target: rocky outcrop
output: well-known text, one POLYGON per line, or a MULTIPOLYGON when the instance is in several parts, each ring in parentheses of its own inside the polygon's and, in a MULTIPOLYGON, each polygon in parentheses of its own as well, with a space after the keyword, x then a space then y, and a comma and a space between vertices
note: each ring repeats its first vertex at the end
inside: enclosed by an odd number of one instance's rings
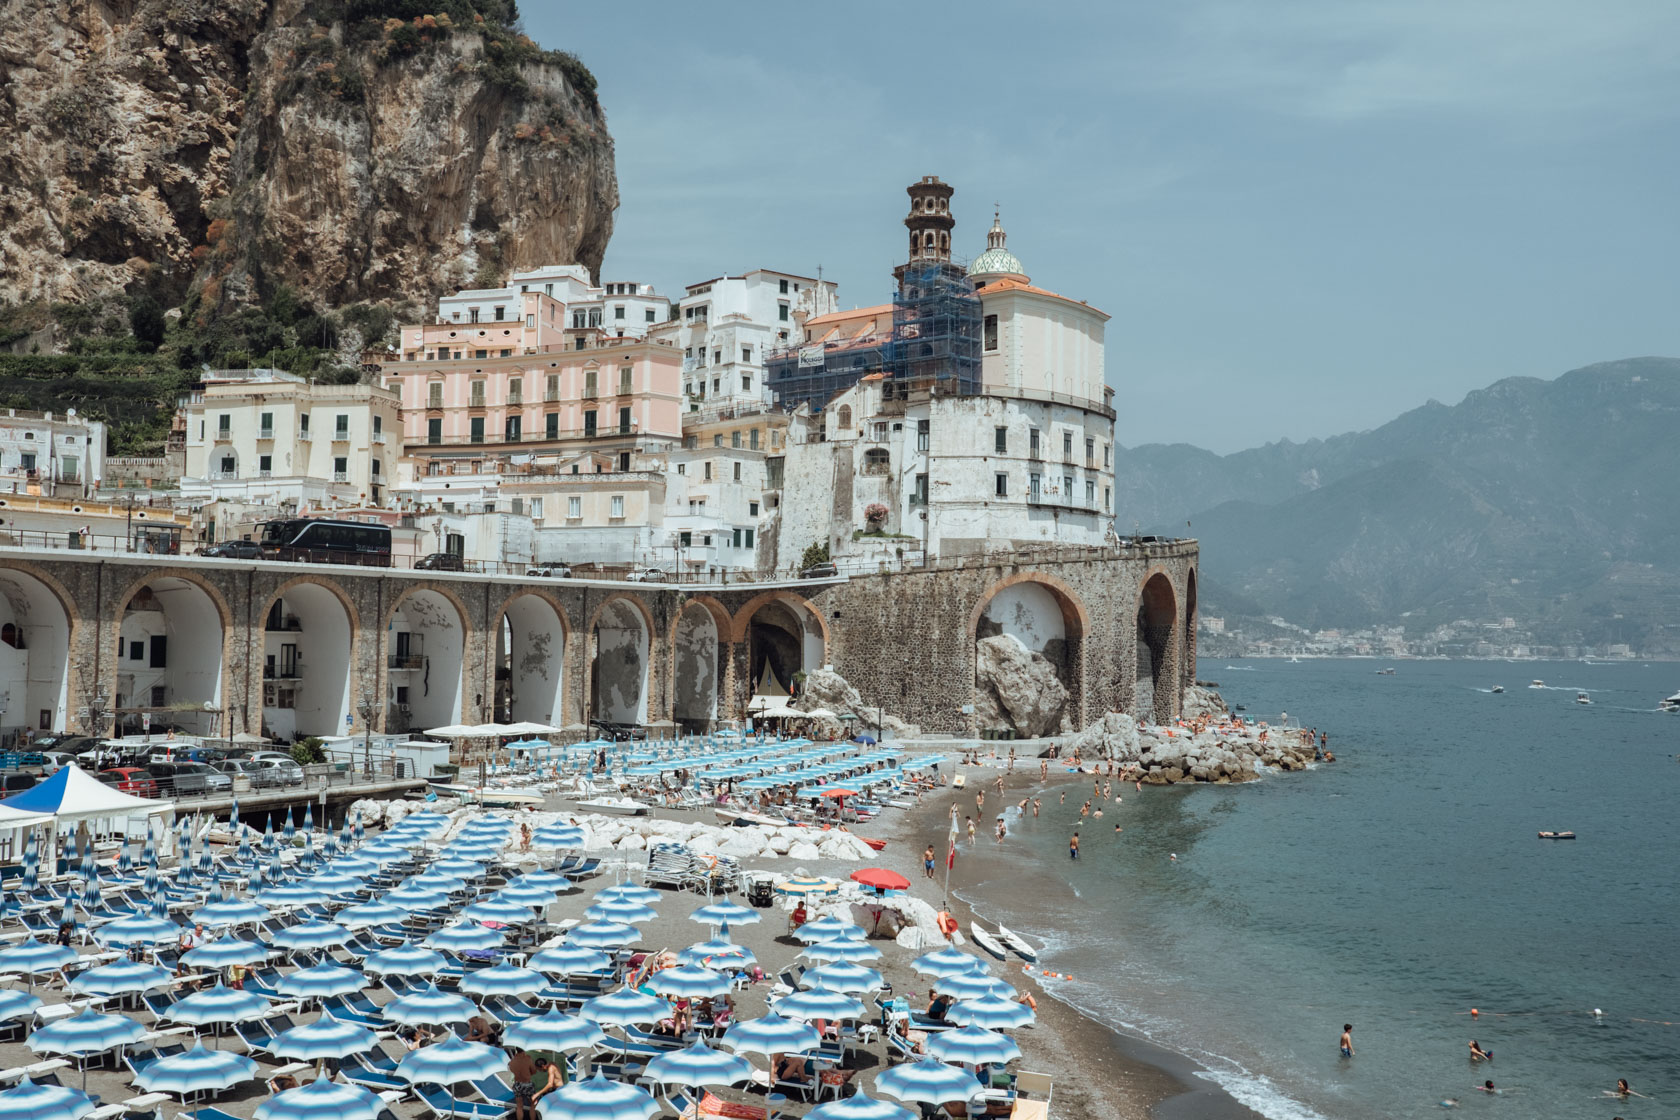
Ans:
POLYGON ((0 7, 0 68, 6 72, 0 140, 0 301, 83 301, 140 281, 173 298, 196 284, 209 308, 256 297, 284 282, 315 305, 431 299, 442 288, 471 284, 478 273, 577 261, 599 270, 618 199, 612 146, 588 71, 569 56, 544 51, 488 14, 456 27, 444 16, 405 21, 378 17, 379 4, 350 5, 361 17, 346 25, 343 5, 303 0, 63 0, 0 7))
MULTIPOLYGON (((1245 723, 1238 725, 1218 717, 1201 722, 1191 718, 1172 727, 1141 725, 1125 713, 1110 712, 1077 734, 1065 737, 1053 750, 1059 757, 1112 761, 1135 770, 1135 776, 1147 784, 1175 784, 1183 782, 1211 782, 1221 784, 1253 780, 1261 768, 1300 770, 1314 759, 1314 748, 1295 731, 1245 723)), ((1225 712, 1225 705, 1217 692, 1197 686, 1198 702, 1213 712, 1225 712)))
POLYGON ((1030 651, 1016 638, 1006 633, 978 639, 976 646, 976 716, 981 728, 1011 727, 1019 737, 1034 738, 1062 731, 1069 694, 1054 665, 1041 654, 1030 651))
MULTIPOLYGON (((817 730, 833 736, 873 730, 877 712, 875 706, 864 703, 858 690, 837 673, 827 669, 809 670, 801 688, 799 697, 789 706, 801 711, 827 710, 837 716, 848 712, 863 717, 855 727, 848 730, 840 720, 819 720, 817 730)), ((878 717, 886 736, 899 739, 918 736, 921 728, 883 711, 878 717)))

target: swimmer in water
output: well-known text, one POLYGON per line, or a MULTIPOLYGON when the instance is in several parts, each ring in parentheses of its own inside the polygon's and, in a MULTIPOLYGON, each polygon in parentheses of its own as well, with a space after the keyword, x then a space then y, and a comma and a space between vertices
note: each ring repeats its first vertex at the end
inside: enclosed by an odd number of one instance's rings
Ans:
POLYGON ((1490 1051, 1486 1051, 1481 1048, 1476 1040, 1472 1039, 1469 1043, 1470 1058, 1473 1063, 1479 1061, 1492 1061, 1492 1055, 1490 1051))
POLYGON ((1618 1079, 1616 1089, 1612 1091, 1608 1091, 1606 1095, 1625 1099, 1631 1097, 1643 1099, 1649 1099, 1642 1094, 1632 1091, 1626 1079, 1618 1079))
POLYGON ((1480 1086, 1474 1087, 1479 1090, 1487 1093, 1496 1095, 1500 1093, 1491 1080, 1487 1080, 1480 1086))

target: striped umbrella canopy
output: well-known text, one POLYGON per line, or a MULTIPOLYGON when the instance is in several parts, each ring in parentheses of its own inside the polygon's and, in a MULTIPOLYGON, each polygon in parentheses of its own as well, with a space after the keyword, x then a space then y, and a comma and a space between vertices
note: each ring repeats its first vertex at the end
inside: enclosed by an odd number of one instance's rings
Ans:
POLYGON ((818 1105, 807 1114, 807 1120, 920 1120, 920 1113, 892 1103, 872 1098, 860 1093, 851 1097, 818 1105))
POLYGON ((196 885, 197 875, 193 865, 192 853, 190 847, 183 847, 180 860, 175 870, 175 883, 181 887, 192 887, 196 885))
POLYGON ((167 896, 161 889, 150 892, 147 913, 154 920, 169 922, 169 904, 167 896))
POLYGON ((582 827, 566 824, 556 823, 539 827, 533 834, 533 843, 546 847, 567 848, 580 847, 585 843, 586 835, 582 827))
MULTIPOLYGON (((577 885, 563 875, 542 869, 537 869, 519 874, 509 885, 532 886, 549 889, 557 893, 564 893, 577 889, 577 885)), ((608 892, 603 890, 596 898, 606 896, 608 892)), ((649 901, 644 898, 637 898, 636 901, 649 901)), ((658 892, 650 892, 657 898, 658 892)), ((641 891, 646 888, 634 888, 641 891)))
POLYGON ((130 852, 130 843, 126 836, 119 849, 115 865, 115 869, 119 877, 127 875, 132 869, 133 865, 130 852))
POLYGON ((431 976, 449 963, 443 954, 414 944, 407 944, 378 952, 367 957, 363 963, 363 970, 369 974, 380 975, 395 973, 431 976))
POLYGON ((480 997, 499 995, 515 996, 539 991, 549 985, 549 980, 540 972, 503 963, 488 968, 471 970, 465 973, 457 983, 461 991, 480 997))
POLYGON ((973 1025, 931 1033, 924 1044, 927 1054, 934 1059, 968 1066, 1005 1063, 1019 1058, 1021 1053, 1017 1044, 1007 1036, 973 1025))
POLYGON ((337 838, 337 846, 343 849, 348 849, 353 843, 352 825, 350 818, 347 816, 342 822, 337 838))
POLYGON ((178 843, 181 859, 185 860, 190 852, 192 839, 192 822, 189 814, 181 818, 178 831, 178 843))
POLYGON ((296 833, 296 827, 294 823, 292 806, 288 806, 285 821, 282 830, 282 834, 288 847, 296 833))
POLYGON ((193 921, 211 928, 223 928, 236 925, 253 924, 268 920, 272 915, 267 908, 247 899, 222 899, 203 906, 192 915, 193 921))
POLYGON ((703 965, 714 967, 729 967, 744 968, 756 964, 756 957, 751 950, 730 940, 725 925, 717 937, 709 941, 696 943, 678 953, 680 963, 703 965))
POLYGON ((984 963, 974 956, 951 947, 945 947, 917 958, 912 964, 918 973, 940 976, 963 972, 984 971, 984 963))
POLYGON ((324 858, 330 859, 338 855, 340 847, 338 839, 332 831, 328 830, 324 833, 322 852, 324 858))
POLYGON ((822 988, 849 993, 859 993, 881 989, 884 982, 880 972, 860 965, 845 963, 835 963, 821 966, 803 973, 799 982, 802 988, 822 988))
POLYGON ((727 994, 731 986, 730 977, 701 966, 681 965, 673 968, 660 969, 647 979, 646 986, 658 995, 673 999, 698 999, 711 998, 727 994))
POLYGON ((307 922, 278 930, 269 938, 270 944, 278 948, 298 950, 312 950, 336 947, 351 939, 350 932, 336 923, 317 920, 307 922))
POLYGON ((65 894, 59 917, 60 923, 68 923, 76 926, 75 908, 80 898, 80 893, 76 886, 72 884, 66 888, 65 894))
POLYGON ((359 845, 362 841, 364 837, 364 827, 361 812, 358 810, 355 817, 355 822, 352 834, 353 840, 359 845))
POLYGON ((808 1021, 813 1019, 834 1020, 846 1020, 864 1018, 868 1013, 863 1003, 854 997, 843 993, 822 989, 794 992, 777 1001, 774 1006, 775 1013, 786 1018, 808 1021))
POLYGON ((425 989, 399 998, 385 1005, 382 1010, 386 1020, 404 1025, 423 1025, 465 1022, 479 1010, 472 1001, 460 996, 442 992, 433 984, 429 984, 425 989))
POLYGON ((92 932, 95 940, 112 945, 153 944, 179 939, 181 927, 174 922, 164 918, 135 916, 118 919, 98 927, 92 932))
POLYGON ((963 1069, 934 1060, 924 1060, 893 1067, 877 1075, 874 1090, 907 1103, 936 1105, 969 1100, 981 1090, 973 1074, 963 1069))
POLYGON ((319 1079, 296 1088, 286 1090, 270 1098, 255 1109, 254 1120, 374 1120, 386 1108, 382 1099, 361 1086, 319 1079))
POLYGON ((698 908, 689 915, 689 920, 714 926, 725 925, 753 924, 762 921, 762 916, 756 909, 728 901, 723 901, 698 908))
POLYGON ((270 950, 265 946, 253 941, 229 937, 206 942, 182 954, 182 961, 192 966, 214 969, 251 964, 267 960, 270 950))
POLYGON ((484 951, 500 947, 505 939, 502 931, 490 929, 475 922, 467 922, 435 931, 421 943, 427 947, 457 953, 472 951, 484 951))
POLYGON ((333 860, 329 866, 332 870, 356 876, 364 880, 378 873, 380 869, 380 865, 374 861, 364 858, 359 855, 345 855, 333 860))
POLYGON ((402 842, 400 837, 392 838, 387 837, 367 844, 358 849, 358 855, 363 858, 377 862, 382 866, 408 858, 410 854, 409 846, 402 842))
POLYGON ((566 943, 576 946, 605 949, 617 948, 632 944, 640 940, 641 932, 632 926, 610 922, 589 922, 574 927, 565 934, 566 943))
POLYGON ((295 971, 281 978, 276 989, 283 995, 304 999, 321 999, 358 992, 366 985, 366 978, 362 973, 330 963, 324 963, 295 971))
POLYGON ((400 923, 406 919, 409 911, 383 900, 382 899, 349 907, 335 915, 335 922, 352 931, 373 926, 400 923))
POLYGON ((149 864, 142 880, 143 889, 148 896, 157 895, 161 889, 161 873, 155 862, 149 864))
POLYGON ((688 1086, 733 1086, 753 1077, 753 1068, 744 1058, 714 1049, 701 1042, 687 1048, 666 1052, 655 1057, 647 1063, 644 1076, 660 1084, 688 1086))
POLYGON ((93 844, 91 840, 81 854, 79 873, 85 881, 91 878, 95 871, 95 853, 93 844))
POLYGON ((307 832, 312 832, 314 828, 312 808, 313 802, 306 802, 304 819, 302 828, 307 832))
POLYGON ((598 1070, 589 1079, 564 1085, 541 1099, 537 1109, 544 1120, 649 1120, 661 1111, 661 1107, 647 1090, 620 1082, 606 1080, 598 1070))
POLYGON ((263 870, 263 878, 265 883, 276 884, 283 882, 285 872, 280 847, 276 846, 270 850, 268 862, 263 870))
POLYGON ((32 894, 37 888, 39 884, 39 867, 40 857, 37 838, 31 834, 29 845, 25 852, 23 863, 22 880, 20 890, 22 894, 32 894))
POLYGON ((611 956, 600 950, 579 946, 560 945, 552 948, 541 950, 528 961, 529 967, 544 972, 567 976, 609 971, 613 964, 611 956))
POLYGON ((400 1061, 395 1072, 409 1081, 445 1085, 491 1077, 508 1065, 508 1057, 505 1051, 477 1042, 467 1042, 450 1031, 443 1041, 409 1052, 400 1061))
POLYGON ((261 845, 265 850, 273 851, 277 850, 277 843, 274 833, 271 817, 266 823, 263 837, 261 845))
POLYGON ((467 885, 463 879, 437 870, 435 868, 406 879, 404 883, 447 894, 463 891, 467 885))
POLYGON ((463 916, 480 922, 492 922, 507 926, 521 926, 533 923, 539 920, 539 916, 533 907, 505 901, 492 897, 473 903, 462 910, 463 916))
POLYGON ((603 1025, 622 1025, 655 1022, 672 1014, 673 1008, 669 1002, 630 988, 623 988, 609 994, 585 1000, 579 1009, 579 1015, 603 1025))
POLYGON ((488 871, 484 863, 475 860, 452 857, 445 857, 431 864, 429 870, 439 872, 465 880, 470 880, 484 877, 488 871))
POLYGON ((973 1024, 990 1030, 1009 1030, 1028 1025, 1036 1019, 1036 1013, 1027 1005, 997 994, 988 994, 975 999, 961 1000, 949 1009, 948 1019, 960 1026, 973 1024))
POLYGON ((824 941, 844 938, 848 939, 863 940, 866 935, 862 928, 851 922, 832 915, 827 915, 805 923, 795 931, 795 936, 800 940, 806 942, 824 941))
POLYGON ((726 1030, 722 1042, 738 1053, 757 1053, 768 1055, 805 1052, 816 1049, 821 1045, 821 1038, 813 1028, 804 1023, 785 1018, 773 1012, 756 1019, 736 1022, 726 1030))
POLYGON ((974 1000, 990 994, 1007 998, 1014 995, 1014 989, 1005 982, 981 972, 964 972, 935 978, 933 985, 936 990, 959 1000, 974 1000))
POLYGON ((197 863, 198 872, 203 875, 209 877, 213 875, 214 865, 207 838, 200 847, 197 863))
POLYGON ((22 1018, 31 1018, 44 1002, 31 994, 18 992, 14 989, 0 989, 0 1022, 8 1022, 22 1018))
POLYGON ((304 839, 304 850, 299 859, 299 866, 307 868, 313 868, 317 866, 320 858, 314 847, 313 831, 306 831, 303 833, 304 839))
POLYGON ((168 970, 155 965, 123 959, 82 972, 70 980, 69 987, 77 992, 97 996, 112 996, 149 991, 170 984, 174 975, 168 970))
POLYGON ((53 972, 78 959, 78 954, 70 948, 51 943, 43 943, 31 936, 14 946, 0 950, 0 974, 16 973, 32 976, 53 972))
POLYGON ((449 899, 445 894, 422 887, 405 884, 385 893, 382 897, 383 902, 409 910, 438 910, 449 906, 449 899))
POLYGON ((545 907, 558 900, 558 892, 552 888, 532 883, 513 883, 495 892, 491 899, 501 902, 530 908, 545 907))
POLYGON ((152 868, 157 867, 157 850, 153 830, 153 823, 149 819, 147 827, 147 833, 141 854, 141 862, 152 868))
POLYGON ((813 897, 833 895, 839 891, 841 884, 835 880, 817 876, 794 876, 775 884, 774 889, 777 894, 802 897, 813 897))
POLYGON ((844 939, 834 939, 819 942, 807 946, 801 951, 803 955, 813 960, 829 962, 841 961, 854 963, 877 960, 883 955, 880 949, 863 941, 844 939))
POLYGON ((313 888, 331 896, 340 896, 364 889, 366 884, 360 877, 344 872, 328 868, 316 872, 302 881, 302 885, 313 888))
POLYGON ((446 858, 467 860, 477 862, 491 862, 500 858, 502 844, 482 842, 457 842, 448 849, 446 858))
POLYGON ((593 904, 584 911, 585 916, 597 921, 622 923, 628 925, 655 920, 659 916, 652 908, 643 903, 622 899, 611 899, 593 904))
POLYGON ((248 866, 253 861, 253 851, 251 841, 252 830, 248 827, 242 826, 238 830, 238 842, 236 852, 236 857, 239 862, 248 866))
POLYGON ((0 1114, 11 1120, 79 1120, 96 1109, 95 1101, 84 1092, 57 1085, 37 1085, 26 1074, 16 1087, 0 1093, 0 1114))
POLYGON ((373 1032, 357 1024, 339 1020, 324 1014, 312 1023, 291 1028, 278 1035, 271 1046, 271 1052, 278 1057, 307 1061, 341 1060, 352 1055, 367 1053, 377 1046, 378 1040, 373 1032))
POLYGON ((317 905, 327 901, 327 896, 315 888, 299 884, 282 884, 265 888, 255 893, 256 901, 266 906, 284 908, 298 908, 317 905))
POLYGON ((27 1040, 29 1047, 36 1052, 64 1055, 85 1055, 105 1052, 137 1041, 147 1032, 141 1024, 125 1016, 101 1014, 87 1008, 75 1016, 57 1021, 33 1032, 27 1040))
POLYGON ((148 1092, 165 1092, 184 1096, 199 1092, 217 1092, 254 1079, 258 1068, 257 1063, 248 1056, 204 1048, 200 1041, 190 1050, 158 1059, 145 1066, 134 1078, 134 1085, 148 1092))
POLYGON ((216 986, 187 995, 169 1008, 169 1018, 173 1021, 194 1026, 202 1026, 242 1022, 265 1017, 270 1013, 271 1006, 267 1000, 255 993, 229 988, 219 982, 216 986))
POLYGON ((579 1016, 565 1014, 552 1009, 544 1014, 515 1023, 505 1031, 504 1043, 511 1048, 515 1046, 531 1051, 550 1051, 561 1052, 590 1049, 604 1041, 607 1037, 596 1024, 579 1016))

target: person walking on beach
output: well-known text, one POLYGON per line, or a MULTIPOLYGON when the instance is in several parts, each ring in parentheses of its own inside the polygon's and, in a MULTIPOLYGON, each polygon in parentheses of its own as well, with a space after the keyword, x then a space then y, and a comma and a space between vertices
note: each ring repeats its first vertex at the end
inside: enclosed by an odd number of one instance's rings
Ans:
POLYGON ((979 812, 983 810, 985 794, 983 789, 980 789, 976 794, 976 811, 979 812))
POLYGON ((976 830, 975 821, 973 816, 966 817, 967 825, 967 836, 968 840, 971 844, 974 842, 976 830))
POLYGON ((1041 759, 1041 780, 1047 780, 1048 774, 1048 760, 1041 759))
POLYGON ((931 844, 926 847, 924 854, 924 871, 925 877, 931 880, 935 877, 934 871, 935 859, 935 849, 931 844))
POLYGON ((1355 1055, 1352 1045, 1351 1032, 1353 1028, 1351 1024, 1345 1024, 1343 1030, 1340 1040, 1340 1050, 1342 1058, 1350 1058, 1355 1055))
POLYGON ((1074 832, 1071 837, 1069 844, 1070 859, 1075 860, 1079 860, 1079 832, 1074 832))

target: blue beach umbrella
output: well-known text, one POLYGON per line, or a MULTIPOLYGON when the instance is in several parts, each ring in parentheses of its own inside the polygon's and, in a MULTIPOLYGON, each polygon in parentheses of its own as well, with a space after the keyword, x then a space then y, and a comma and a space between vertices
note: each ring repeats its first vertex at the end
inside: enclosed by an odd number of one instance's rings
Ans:
POLYGON ((465 1022, 479 1011, 473 1001, 463 997, 442 992, 434 984, 429 984, 425 989, 399 998, 385 1005, 382 1010, 386 1020, 404 1025, 426 1025, 465 1022))
POLYGON ((268 909, 247 899, 223 899, 205 905, 192 915, 193 922, 212 928, 223 928, 237 925, 252 924, 268 920, 272 915, 268 909))
POLYGON ((251 843, 251 830, 247 827, 241 827, 238 831, 238 842, 236 852, 236 858, 241 863, 248 866, 253 862, 253 851, 251 843))
POLYGON ((14 989, 0 989, 0 1022, 8 1022, 23 1018, 30 1018, 43 1004, 42 1000, 28 993, 18 992, 14 989))
POLYGON ((197 1092, 217 1092, 254 1079, 258 1068, 257 1063, 246 1055, 205 1049, 200 1042, 190 1050, 158 1059, 146 1065, 134 1076, 134 1085, 148 1092, 173 1093, 184 1097, 197 1092))
POLYGON ((254 1113, 254 1120, 374 1120, 386 1108, 382 1099, 361 1086, 319 1079, 313 1082, 279 1093, 258 1106, 254 1113))
POLYGON ((556 823, 543 826, 535 830, 532 838, 534 843, 541 846, 560 848, 573 848, 580 847, 585 843, 586 837, 583 828, 573 825, 556 823))
POLYGON ((298 950, 316 950, 336 947, 350 940, 350 932, 336 923, 315 920, 280 929, 270 937, 270 944, 278 948, 298 950))
POLYGON ((272 817, 266 823, 261 845, 263 849, 270 851, 277 851, 278 847, 273 828, 272 817))
POLYGON ((936 976, 942 976, 962 972, 983 972, 985 965, 976 957, 951 947, 946 947, 919 957, 912 964, 917 972, 936 976))
POLYGON ((833 939, 819 942, 806 946, 801 953, 812 960, 830 962, 840 961, 857 963, 865 961, 877 960, 883 955, 880 949, 864 941, 845 939, 833 939))
POLYGON ((562 945, 539 951, 528 962, 529 967, 544 972, 567 976, 606 972, 614 966, 611 956, 600 950, 579 946, 562 945))
POLYGON ((155 862, 148 865, 142 881, 143 890, 148 897, 157 895, 161 890, 161 873, 155 862))
POLYGON ((378 1040, 373 1032, 359 1025, 323 1015, 314 1022, 288 1029, 277 1036, 270 1049, 274 1056, 304 1061, 341 1060, 352 1055, 367 1053, 377 1046, 378 1040))
POLYGON ((714 998, 728 993, 731 986, 731 978, 710 969, 698 966, 682 965, 657 971, 648 978, 645 985, 659 995, 672 999, 697 999, 714 998))
POLYGON ((0 1093, 0 1114, 11 1120, 80 1120, 96 1108, 95 1101, 84 1092, 57 1085, 37 1085, 26 1074, 16 1087, 0 1093))
POLYGON ((312 809, 313 802, 306 802, 304 819, 302 828, 307 832, 312 832, 314 828, 312 809))
POLYGON ((776 1014, 786 1018, 807 1021, 815 1019, 832 1020, 846 1020, 864 1018, 868 1013, 864 1004, 853 996, 824 989, 815 989, 792 993, 776 1002, 773 1009, 776 1014))
POLYGON ((449 905, 449 899, 445 894, 422 887, 404 884, 386 893, 382 898, 385 903, 402 908, 415 911, 443 909, 449 905))
POLYGON ((875 1091, 907 1103, 937 1105, 968 1101, 981 1090, 975 1076, 966 1070, 934 1060, 925 1060, 896 1066, 877 1075, 874 1086, 875 1091))
POLYGON ((285 821, 282 830, 282 834, 288 847, 296 833, 296 828, 294 824, 292 807, 288 805, 285 821))
POLYGON ((445 857, 434 862, 429 869, 465 880, 481 878, 488 872, 484 863, 474 860, 455 857, 445 857))
POLYGON ((449 894, 464 891, 467 885, 463 879, 434 869, 410 877, 404 881, 404 885, 421 888, 438 893, 449 894))
POLYGON ((653 1022, 671 1015, 674 1008, 668 1001, 628 988, 623 988, 609 994, 585 1000, 578 1011, 581 1016, 603 1025, 622 1025, 653 1022))
POLYGON ((229 937, 206 942, 184 953, 181 958, 183 962, 194 967, 214 969, 252 964, 267 960, 270 950, 257 942, 229 937))
POLYGON ((130 853, 130 844, 126 836, 120 847, 115 866, 116 873, 120 877, 125 876, 131 871, 133 866, 130 853))
POLYGON ((976 1000, 989 995, 1008 997, 1013 996, 1015 990, 1005 982, 981 972, 958 973, 936 978, 933 983, 934 989, 958 1000, 976 1000))
POLYGON ((166 895, 160 888, 149 893, 147 915, 156 921, 169 922, 169 903, 166 895))
POLYGON ((450 1031, 443 1041, 409 1052, 399 1061, 396 1073, 410 1082, 446 1085, 491 1077, 508 1065, 508 1058, 505 1052, 482 1043, 465 1041, 450 1031))
POLYGON ((313 834, 312 830, 303 832, 304 840, 304 851, 299 859, 299 865, 308 868, 314 868, 319 863, 319 857, 314 847, 313 834))
POLYGON ((538 921, 538 915, 532 907, 502 900, 493 897, 470 905, 462 911, 464 917, 481 922, 494 922, 509 926, 522 926, 538 921))
POLYGON ((958 1026, 974 1025, 996 1031, 1015 1029, 1033 1023, 1037 1014, 1027 1005, 997 994, 988 994, 978 998, 959 1001, 950 1008, 947 1017, 958 1026))
POLYGON ((640 931, 628 925, 610 922, 589 922, 574 927, 564 935, 566 943, 587 948, 609 949, 627 946, 640 940, 640 931))
POLYGON ((408 944, 381 951, 367 957, 363 963, 363 970, 370 974, 381 975, 394 973, 430 976, 446 966, 448 962, 443 954, 414 944, 408 944))
POLYGON ((485 951, 497 948, 503 944, 505 937, 502 931, 490 929, 475 922, 468 922, 457 925, 446 927, 432 933, 421 943, 427 947, 457 953, 473 951, 485 951))
POLYGON ((805 1052, 816 1049, 821 1045, 821 1038, 815 1030, 804 1023, 785 1018, 772 1012, 756 1019, 737 1022, 725 1030, 722 1042, 738 1053, 757 1053, 768 1055, 805 1052))
POLYGON ((400 923, 408 917, 408 911, 383 900, 378 900, 349 907, 335 915, 335 921, 348 929, 355 930, 374 926, 400 923))
POLYGON ((22 894, 33 894, 39 884, 39 865, 40 857, 37 839, 31 834, 29 845, 25 852, 20 890, 22 894))
POLYGON ((969 1066, 1004 1063, 1020 1058, 1020 1050, 1017 1044, 1007 1036, 973 1025, 931 1033, 924 1045, 929 1056, 937 1060, 969 1066))
MULTIPOLYGON (((124 1016, 100 1014, 89 1008, 75 1016, 60 1020, 33 1032, 27 1040, 30 1049, 40 1053, 81 1057, 109 1051, 138 1041, 146 1032, 139 1023, 124 1016)), ((83 1081, 85 1089, 86 1069, 83 1065, 83 1081)))
POLYGON ((149 991, 173 983, 173 974, 168 970, 155 965, 123 959, 82 972, 70 980, 69 986, 72 990, 88 995, 108 997, 149 991))
POLYGON ((67 923, 72 925, 76 925, 75 909, 80 897, 79 891, 72 885, 66 888, 63 904, 60 911, 59 920, 61 924, 67 923))
POLYGON ((532 1051, 552 1051, 559 1052, 590 1049, 604 1041, 607 1037, 597 1025, 581 1016, 568 1015, 552 1009, 543 1014, 516 1023, 507 1028, 504 1037, 506 1045, 532 1051))
POLYGON ((197 869, 200 874, 208 878, 213 877, 214 865, 212 856, 209 847, 208 839, 200 846, 197 864, 197 869))
POLYGON ((492 897, 495 901, 532 908, 545 907, 557 901, 557 892, 552 888, 536 884, 516 883, 504 887, 496 892, 492 897))
POLYGON ((689 915, 689 920, 714 926, 727 925, 753 924, 762 921, 762 915, 753 908, 727 901, 702 906, 689 915))
POLYGON ((539 991, 548 986, 549 980, 538 971, 502 963, 488 968, 471 970, 465 973, 457 983, 461 991, 479 997, 502 995, 515 996, 539 991))
POLYGON ((830 915, 815 919, 800 926, 794 933, 799 940, 806 942, 825 941, 843 938, 861 940, 865 938, 865 930, 853 923, 830 915))
POLYGON ((649 1120, 661 1111, 660 1104, 644 1089, 620 1082, 606 1080, 598 1070, 588 1079, 561 1086, 539 1102, 538 1111, 544 1120, 649 1120))
POLYGON ((876 990, 882 987, 884 980, 878 971, 859 965, 847 963, 835 963, 809 970, 802 975, 799 982, 802 988, 823 988, 852 994, 876 990))
POLYGON ((756 963, 756 957, 750 950, 728 939, 726 927, 724 933, 709 941, 696 943, 678 953, 680 963, 718 967, 745 968, 756 963))
POLYGON ((711 1048, 702 1042, 689 1047, 660 1054, 647 1063, 644 1076, 660 1084, 691 1087, 736 1085, 753 1078, 753 1067, 743 1058, 711 1048))
POLYGON ((189 994, 171 1006, 168 1013, 170 1020, 192 1026, 207 1026, 248 1021, 265 1017, 270 1013, 271 1006, 267 1000, 255 993, 229 988, 219 982, 213 987, 189 994))
POLYGON ((133 916, 119 919, 98 927, 93 932, 94 940, 111 945, 156 944, 178 939, 182 928, 173 921, 152 916, 133 916))
MULTIPOLYGON (((556 893, 564 893, 577 889, 577 885, 563 875, 540 869, 524 872, 510 882, 510 886, 529 886, 548 889, 556 893)), ((637 901, 648 901, 645 899, 637 899, 637 901)))
POLYGON ((358 810, 355 817, 355 822, 352 835, 355 843, 359 845, 363 841, 364 835, 364 829, 361 812, 358 810))
POLYGON ((316 888, 300 883, 285 883, 260 889, 254 896, 257 902, 268 907, 292 909, 318 905, 327 901, 328 896, 316 888))
POLYGON ((178 843, 181 861, 185 861, 190 853, 192 840, 191 816, 182 816, 178 831, 178 843))
POLYGON ((324 963, 295 971, 281 978, 276 989, 283 995, 304 999, 319 1000, 360 991, 367 982, 362 973, 330 963, 324 963))
POLYGON ((328 868, 317 872, 304 880, 301 885, 320 891, 330 896, 340 896, 356 892, 363 889, 365 884, 361 877, 328 868))
POLYGON ((658 915, 651 907, 636 901, 620 899, 612 899, 602 902, 598 902, 585 909, 584 916, 597 921, 622 923, 628 925, 655 920, 658 915))
POLYGON ((153 831, 153 822, 148 820, 146 837, 140 856, 141 862, 150 868, 156 868, 158 864, 157 847, 153 831))
POLYGON ((818 1105, 808 1113, 806 1120, 920 1120, 920 1113, 895 1104, 869 1097, 859 1093, 851 1097, 818 1105))

